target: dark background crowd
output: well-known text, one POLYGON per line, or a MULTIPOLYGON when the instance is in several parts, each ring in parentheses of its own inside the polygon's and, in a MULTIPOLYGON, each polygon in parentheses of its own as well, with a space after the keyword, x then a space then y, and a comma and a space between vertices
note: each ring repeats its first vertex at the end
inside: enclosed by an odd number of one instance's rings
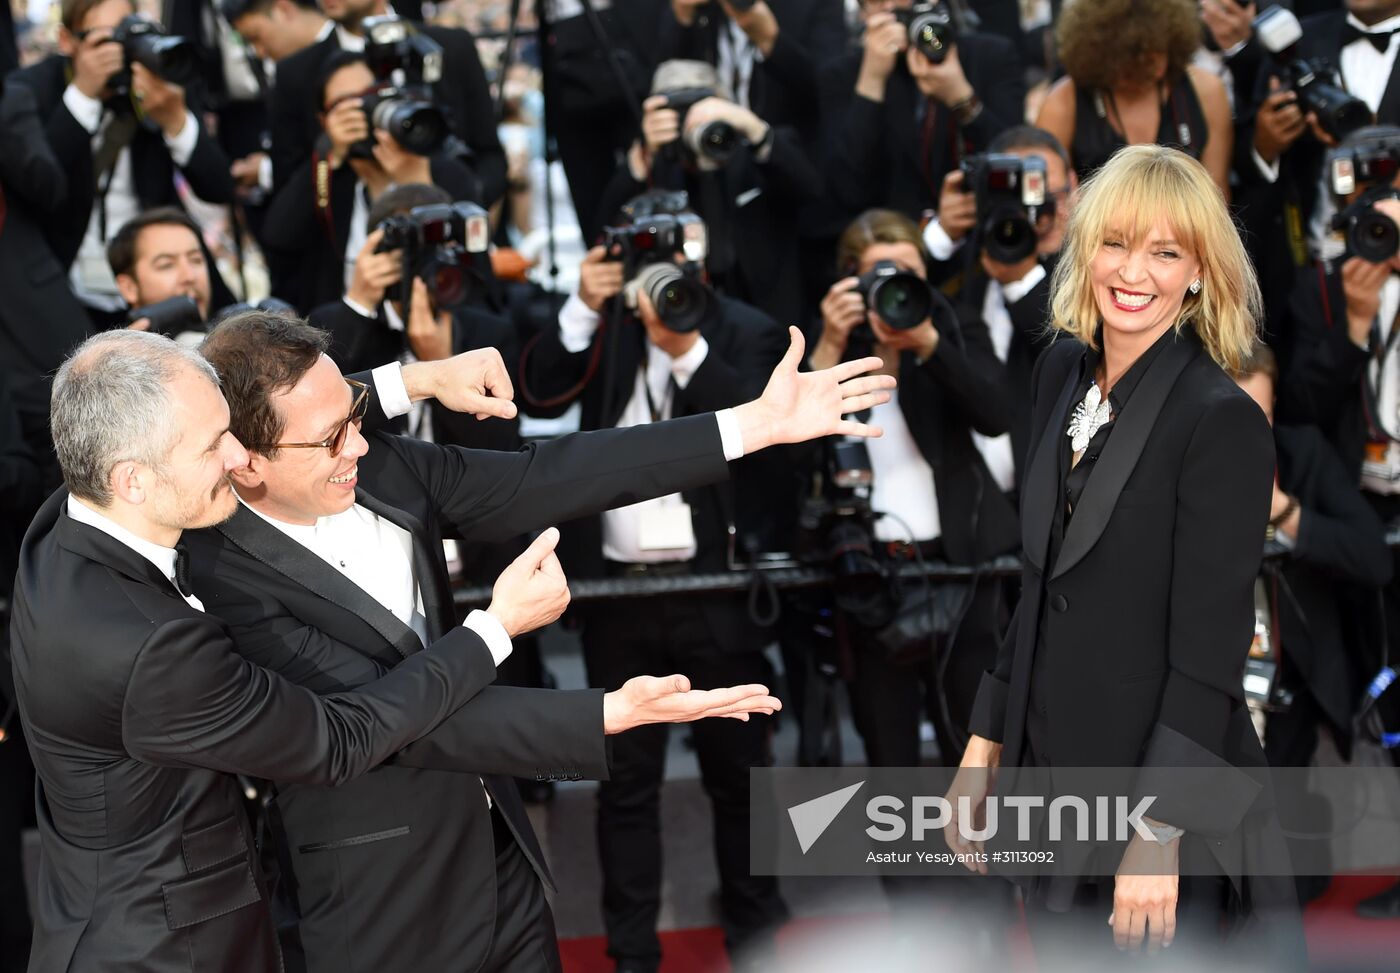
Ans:
MULTIPOLYGON (((560 557, 571 581, 615 579, 570 609, 591 684, 613 688, 641 672, 685 671, 701 686, 770 681, 776 642, 800 752, 774 755, 769 720, 697 723, 692 737, 714 814, 721 911, 731 949, 768 936, 787 914, 774 880, 748 875, 748 768, 779 762, 918 765, 921 724, 931 723, 942 763, 958 763, 973 696, 1017 602, 1004 561, 1019 551, 1017 492, 1029 435, 1031 372, 1048 342, 1050 279, 1079 186, 1123 144, 1167 143, 1199 159, 1229 199, 1267 298, 1260 343, 1239 380, 1275 422, 1278 470, 1255 638, 1241 688, 1274 764, 1306 767, 1323 739, 1345 760, 1358 742, 1387 744, 1387 699, 1366 693, 1400 638, 1400 605, 1386 532, 1400 520, 1400 85, 1398 0, 1296 0, 1275 6, 1196 0, 538 0, 489 4, 348 0, 63 0, 40 25, 0 4, 0 579, 8 590, 23 529, 59 477, 47 431, 48 382, 67 351, 93 331, 138 326, 192 342, 233 307, 284 308, 332 334, 331 355, 345 372, 496 347, 513 372, 520 419, 480 421, 421 403, 402 421, 404 434, 496 450, 563 431, 633 425, 733 406, 756 396, 798 326, 813 368, 872 353, 900 380, 894 401, 873 411, 886 435, 867 444, 830 442, 736 462, 732 481, 565 525, 560 557), (823 585, 641 597, 645 585, 792 560, 830 575, 823 585), (865 754, 842 754, 833 726, 849 711, 865 754), (951 565, 956 581, 922 579, 951 565)), ((598 836, 609 947, 622 970, 656 970, 664 726, 618 737, 600 795, 598 836)), ((22 731, 4 692, 0 684, 0 968, 22 968, 27 936, 16 836, 34 809, 22 731)), ((529 539, 457 552, 462 586, 486 585, 529 539)), ((501 677, 535 686, 548 679, 536 652, 518 651, 501 677)), ((1400 917, 1400 890, 1362 904, 1369 916, 1400 917)), ((928 891, 887 883, 896 906, 928 891)), ((1299 880, 1306 897, 1326 879, 1299 880)))

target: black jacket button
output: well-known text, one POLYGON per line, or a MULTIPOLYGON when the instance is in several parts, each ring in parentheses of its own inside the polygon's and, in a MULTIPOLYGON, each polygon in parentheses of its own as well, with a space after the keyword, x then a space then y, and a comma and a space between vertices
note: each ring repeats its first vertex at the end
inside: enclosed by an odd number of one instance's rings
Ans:
POLYGON ((1052 607, 1055 611, 1063 613, 1068 610, 1068 601, 1066 597, 1060 593, 1052 597, 1051 603, 1052 607))

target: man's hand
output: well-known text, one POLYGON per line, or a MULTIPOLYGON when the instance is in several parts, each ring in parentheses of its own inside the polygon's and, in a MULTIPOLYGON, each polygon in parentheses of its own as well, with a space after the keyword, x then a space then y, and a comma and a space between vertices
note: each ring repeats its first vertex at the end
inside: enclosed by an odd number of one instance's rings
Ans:
POLYGON ((739 423, 745 455, 776 444, 803 442, 829 435, 880 436, 880 428, 841 418, 846 414, 860 412, 888 401, 897 380, 892 376, 866 374, 882 368, 881 358, 869 357, 842 363, 820 371, 799 373, 798 368, 804 357, 805 341, 799 328, 789 327, 790 347, 770 378, 760 398, 734 408, 739 423))
POLYGON ((1113 913, 1109 917, 1115 944, 1120 949, 1132 950, 1140 948, 1146 936, 1149 952, 1156 953, 1161 947, 1170 945, 1175 935, 1179 877, 1178 854, 1179 837, 1163 845, 1135 833, 1129 842, 1115 880, 1113 913))
POLYGON ((993 259, 984 248, 980 258, 981 265, 988 276, 1003 286, 1016 283, 1021 280, 1039 264, 1039 256, 1036 252, 1029 255, 1016 264, 1006 264, 993 259))
POLYGON ((1252 24, 1257 12, 1256 4, 1251 2, 1243 6, 1233 0, 1201 0, 1200 13, 1202 21, 1222 52, 1228 50, 1249 39, 1252 33, 1252 24))
POLYGON ((1372 328, 1379 309, 1381 288, 1393 271, 1388 263, 1374 264, 1359 257, 1350 257, 1342 264, 1341 273, 1345 298, 1349 337, 1354 344, 1364 349, 1369 347, 1372 328))
POLYGON ((688 27, 693 25, 699 9, 707 4, 710 0, 671 0, 671 8, 676 21, 683 26, 688 27))
POLYGON ((580 265, 578 296, 583 303, 596 313, 601 313, 604 303, 621 292, 625 283, 623 265, 620 261, 610 260, 604 246, 595 246, 588 251, 580 265))
POLYGON ((162 130, 166 137, 172 139, 179 135, 188 119, 184 89, 177 85, 164 81, 139 63, 132 63, 131 70, 133 95, 144 111, 162 130))
POLYGON ((725 12, 746 34, 765 58, 771 55, 779 33, 779 25, 776 17, 764 0, 758 0, 746 11, 737 10, 725 0, 720 0, 720 4, 725 12))
POLYGON ((432 184, 430 161, 427 157, 413 153, 405 149, 385 130, 376 129, 372 154, 391 182, 397 185, 418 184, 432 184))
POLYGON ((500 575, 493 586, 492 600, 486 611, 498 620, 511 638, 546 626, 559 618, 569 604, 570 596, 566 578, 555 551, 560 535, 556 527, 545 529, 500 575))
POLYGON ((421 361, 436 361, 448 359, 452 353, 453 318, 449 311, 436 311, 432 308, 426 284, 420 277, 414 277, 411 287, 411 304, 406 324, 406 335, 414 356, 421 361))
POLYGON ((691 690, 689 679, 682 674, 664 677, 640 676, 629 679, 620 689, 604 695, 604 734, 620 733, 638 726, 661 723, 683 723, 711 717, 727 717, 746 721, 754 713, 771 714, 781 709, 781 701, 769 694, 767 686, 755 684, 708 690, 691 690))
POLYGON ((678 359, 693 349, 700 337, 699 329, 684 333, 673 331, 662 322, 646 292, 638 292, 638 312, 649 341, 673 359, 678 359))
MULTIPOLYGON (((969 742, 958 770, 946 796, 953 815, 943 830, 945 841, 952 853, 971 856, 974 852, 982 852, 982 843, 963 839, 959 829, 959 810, 961 799, 966 798, 973 820, 968 823, 968 831, 981 831, 984 825, 986 799, 994 784, 1001 756, 1002 745, 974 735, 969 742)), ((969 857, 962 860, 967 870, 987 874, 986 864, 969 857)))
POLYGON ((258 185, 261 168, 265 160, 269 159, 269 154, 262 152, 255 152, 243 158, 234 160, 230 167, 230 173, 236 184, 244 188, 251 188, 258 185))
POLYGON ((930 319, 926 319, 912 328, 904 329, 892 328, 877 314, 872 311, 870 315, 871 328, 878 342, 891 350, 913 352, 921 363, 931 357, 936 350, 940 340, 940 335, 930 319))
POLYGON ((926 96, 950 107, 966 100, 974 94, 974 89, 966 77, 958 55, 958 49, 956 45, 948 49, 948 53, 942 64, 936 64, 923 55, 916 47, 910 47, 906 54, 906 62, 919 90, 926 96))
POLYGON ((668 98, 664 95, 654 95, 646 99, 643 103, 642 129, 644 148, 648 156, 654 156, 662 147, 676 141, 680 135, 680 116, 677 111, 668 107, 668 98))
POLYGON ((863 54, 855 92, 870 101, 883 102, 887 82, 897 63, 899 56, 908 47, 908 32, 904 25, 897 20, 892 12, 882 11, 872 15, 867 19, 863 39, 863 54))
POLYGON ((1303 133, 1308 126, 1298 105, 1296 92, 1282 88, 1277 78, 1270 78, 1271 93, 1262 104, 1256 114, 1253 148, 1266 163, 1273 164, 1303 133))
POLYGON ((735 128, 752 144, 756 145, 762 141, 768 132, 769 125, 753 112, 739 104, 717 97, 709 97, 698 102, 686 112, 685 127, 686 132, 693 131, 712 121, 718 120, 726 122, 735 128))
POLYGON ((93 30, 77 44, 72 56, 73 84, 82 93, 90 98, 101 100, 107 93, 107 84, 111 77, 123 68, 125 61, 123 46, 111 40, 112 30, 103 28, 93 30))
POLYGON ((336 102, 323 119, 323 127, 331 143, 329 162, 332 169, 339 169, 347 159, 350 147, 370 135, 369 123, 363 108, 362 98, 352 97, 336 102))
POLYGON ((512 404, 513 388, 509 375, 499 351, 488 347, 456 355, 446 360, 406 364, 402 368, 402 377, 411 402, 434 398, 445 407, 456 412, 475 415, 479 420, 495 417, 510 419, 516 415, 516 407, 512 404))
POLYGON ((402 274, 402 251, 375 252, 383 238, 384 232, 382 228, 376 228, 367 237, 356 258, 351 283, 345 295, 357 304, 373 312, 383 300, 387 289, 400 282, 402 274))
POLYGON ((956 242, 967 236, 977 224, 976 194, 967 190, 964 174, 961 169, 954 169, 945 175, 940 192, 937 216, 939 224, 950 240, 956 242))

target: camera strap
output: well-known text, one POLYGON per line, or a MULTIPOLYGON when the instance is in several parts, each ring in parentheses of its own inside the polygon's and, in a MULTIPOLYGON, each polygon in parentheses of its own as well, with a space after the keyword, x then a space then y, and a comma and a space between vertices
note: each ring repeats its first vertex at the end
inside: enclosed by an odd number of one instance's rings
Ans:
POLYGON ((336 241, 334 215, 332 207, 330 153, 329 147, 324 145, 324 136, 318 139, 312 155, 312 187, 317 219, 321 225, 329 242, 334 245, 336 241))
POLYGON ((648 374, 648 357, 644 355, 639 370, 640 377, 651 422, 656 423, 662 421, 665 417, 663 412, 671 409, 679 389, 673 374, 668 377, 666 394, 659 408, 653 396, 648 374))
POLYGON ((1397 312, 1388 333, 1383 336, 1380 330, 1379 316, 1372 322, 1372 344, 1378 350, 1371 356, 1375 365, 1375 378, 1372 379, 1369 364, 1362 376, 1363 406, 1370 442, 1400 442, 1400 438, 1387 429, 1381 417, 1379 388, 1385 377, 1386 367, 1400 337, 1400 312, 1397 312))

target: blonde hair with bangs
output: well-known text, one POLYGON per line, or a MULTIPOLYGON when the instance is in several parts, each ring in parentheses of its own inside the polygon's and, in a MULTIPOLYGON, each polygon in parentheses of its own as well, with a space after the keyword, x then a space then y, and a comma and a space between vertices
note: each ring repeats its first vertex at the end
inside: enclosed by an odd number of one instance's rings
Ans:
POLYGON ((1262 315, 1262 297, 1253 268, 1222 195, 1204 166, 1181 151, 1157 145, 1136 145, 1123 148, 1085 182, 1068 224, 1064 247, 1052 279, 1051 324, 1093 347, 1101 318, 1094 294, 1091 265, 1108 234, 1118 235, 1134 246, 1159 222, 1169 227, 1176 241, 1194 254, 1201 266, 1199 294, 1186 293, 1175 326, 1178 333, 1189 322, 1214 361, 1233 375, 1251 351, 1262 315))

